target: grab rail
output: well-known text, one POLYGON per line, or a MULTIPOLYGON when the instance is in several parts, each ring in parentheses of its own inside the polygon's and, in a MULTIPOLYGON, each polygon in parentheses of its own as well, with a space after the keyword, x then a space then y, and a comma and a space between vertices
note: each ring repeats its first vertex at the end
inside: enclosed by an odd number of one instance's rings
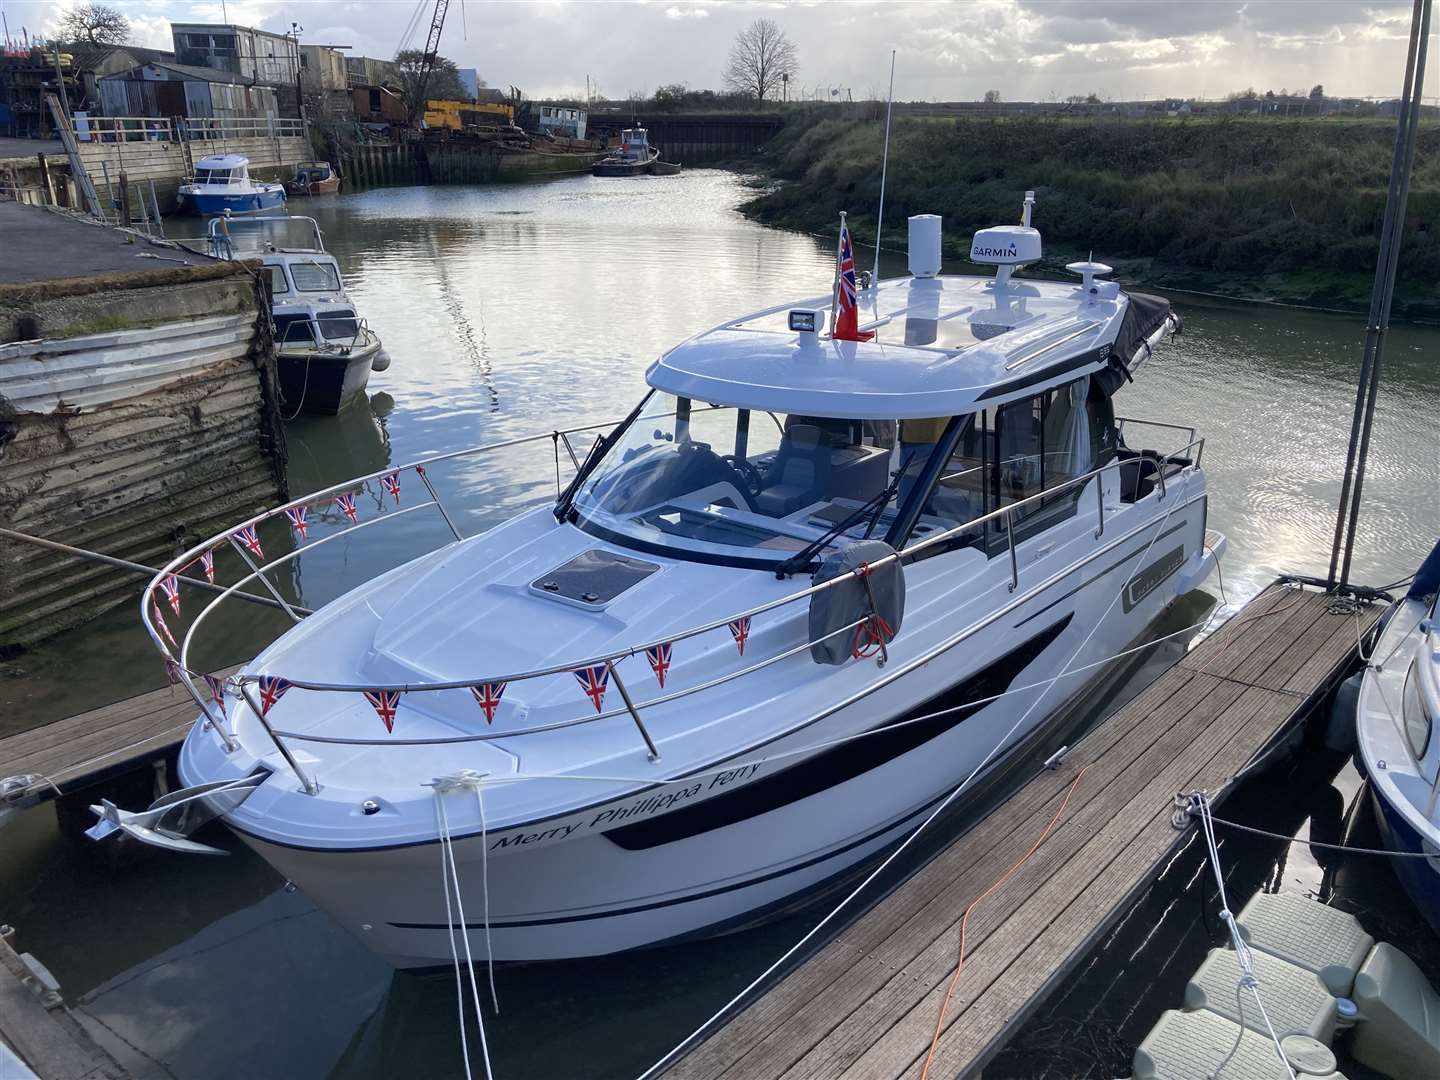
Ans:
MULTIPOLYGON (((323 544, 400 516, 436 507, 457 542, 464 539, 444 505, 427 471, 430 465, 551 439, 558 459, 560 441, 575 433, 613 427, 613 420, 486 444, 433 456, 352 479, 263 512, 189 549, 161 569, 143 591, 141 606, 142 621, 161 654, 178 669, 178 678, 232 752, 238 740, 191 682, 188 658, 193 636, 217 605, 256 577, 297 623, 300 618, 265 575, 323 544), (290 511, 363 490, 372 480, 414 473, 430 495, 431 500, 348 525, 258 566, 251 558, 241 534, 290 511), (211 600, 189 625, 174 657, 150 616, 160 611, 158 593, 166 579, 227 544, 236 551, 250 571, 211 600)), ((719 686, 798 654, 820 642, 810 640, 700 684, 636 703, 619 679, 615 666, 620 660, 744 621, 835 587, 895 561, 913 560, 920 552, 996 522, 1004 529, 1010 564, 1009 592, 1018 590, 1020 577, 1015 530, 1016 516, 1108 472, 1149 461, 1157 465, 1158 500, 1165 500, 1167 472, 1197 468, 1204 443, 1203 437, 1162 456, 1113 460, 1095 469, 919 541, 851 573, 808 586, 733 615, 600 656, 503 675, 434 682, 389 684, 384 689, 405 693, 474 688, 484 683, 512 683, 604 665, 624 700, 624 707, 520 729, 421 739, 324 736, 272 728, 248 691, 261 676, 243 672, 231 679, 308 794, 318 793, 319 784, 302 769, 283 742, 287 739, 349 745, 431 745, 518 737, 630 715, 645 743, 650 760, 659 761, 659 751, 644 725, 641 711, 719 686), (1191 449, 1196 451, 1193 461, 1180 464, 1191 449)), ((360 693, 377 689, 373 684, 326 683, 285 677, 289 687, 317 692, 360 693)), ((1100 483, 1096 538, 1104 531, 1104 483, 1100 483)), ((865 617, 826 635, 822 640, 852 631, 867 621, 865 617)), ((1177 425, 1153 424, 1182 431, 1177 425)))

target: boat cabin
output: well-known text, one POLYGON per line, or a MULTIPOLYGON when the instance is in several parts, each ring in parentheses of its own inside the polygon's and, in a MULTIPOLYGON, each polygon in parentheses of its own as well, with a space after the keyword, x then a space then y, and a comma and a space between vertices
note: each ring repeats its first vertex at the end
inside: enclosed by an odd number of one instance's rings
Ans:
POLYGON ((224 154, 202 158, 197 162, 193 179, 193 184, 227 187, 248 187, 251 181, 248 171, 249 158, 236 154, 224 154))
POLYGON ((640 127, 630 129, 624 129, 621 134, 621 141, 618 156, 627 160, 643 160, 653 153, 648 141, 647 129, 640 127))
MULTIPOLYGON (((1055 490, 1009 522, 1019 540, 1075 515, 1084 484, 1071 482, 1127 454, 1137 465, 1101 475, 1122 502, 1152 491, 1158 467, 1125 448, 1110 397, 1129 375, 1126 362, 1174 321, 1165 300, 1121 293, 1115 283, 1095 280, 1098 264, 1078 264, 1080 283, 1019 281, 1009 275, 1020 262, 1005 244, 985 260, 1002 268, 997 277, 943 277, 929 271, 861 291, 863 341, 840 340, 824 332, 832 306, 829 298, 762 311, 704 332, 663 355, 646 373, 651 391, 628 422, 608 440, 599 461, 575 488, 566 510, 578 528, 627 547, 699 561, 776 569, 859 538, 881 538, 896 549, 965 524, 1012 503, 1055 490)), ((1007 547, 1006 521, 996 519, 926 550, 926 554, 973 545, 993 554, 1007 547)))
POLYGON ((298 163, 291 182, 300 185, 315 185, 322 184, 333 179, 335 174, 329 162, 323 161, 308 161, 298 163))
POLYGON ((359 324, 353 306, 346 295, 338 261, 324 249, 320 230, 314 218, 299 216, 265 216, 257 217, 221 217, 210 220, 207 237, 210 253, 223 258, 260 258, 270 276, 275 343, 279 347, 316 344, 318 339, 349 342, 356 336, 359 324))

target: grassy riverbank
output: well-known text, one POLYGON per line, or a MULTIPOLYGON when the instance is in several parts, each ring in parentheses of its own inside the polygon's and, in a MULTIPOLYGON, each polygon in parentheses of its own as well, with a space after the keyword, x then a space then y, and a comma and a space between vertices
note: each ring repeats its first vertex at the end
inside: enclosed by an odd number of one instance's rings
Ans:
MULTIPOLYGON (((984 119, 897 118, 892 132, 884 243, 903 249, 906 215, 931 211, 945 217, 947 255, 963 257, 975 228, 1017 220, 1025 189, 1037 190, 1035 223, 1044 235, 1048 255, 1040 271, 1063 272, 1063 263, 1088 254, 1116 266, 1122 280, 1147 286, 1363 311, 1368 304, 1386 195, 1394 130, 1394 120, 1121 119, 1039 117, 984 119)), ((833 234, 839 210, 848 210, 858 242, 873 241, 883 127, 877 120, 797 118, 767 147, 766 164, 779 185, 745 205, 747 214, 768 224, 833 234)), ((1396 317, 1440 319, 1440 127, 1421 127, 1394 305, 1396 317)))

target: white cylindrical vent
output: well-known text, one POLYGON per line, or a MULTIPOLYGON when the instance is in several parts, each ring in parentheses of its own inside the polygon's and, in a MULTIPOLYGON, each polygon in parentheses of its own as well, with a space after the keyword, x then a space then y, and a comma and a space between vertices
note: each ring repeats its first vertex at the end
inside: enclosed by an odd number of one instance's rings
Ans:
POLYGON ((941 254, 942 220, 940 216, 931 214, 914 215, 909 218, 908 253, 909 270, 916 278, 932 278, 939 274, 941 267, 941 254))

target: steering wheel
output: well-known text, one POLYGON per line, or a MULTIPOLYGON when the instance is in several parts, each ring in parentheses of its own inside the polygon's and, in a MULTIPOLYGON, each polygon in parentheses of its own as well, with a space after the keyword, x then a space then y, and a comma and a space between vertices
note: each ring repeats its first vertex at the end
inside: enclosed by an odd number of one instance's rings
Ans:
POLYGON ((758 495, 764 486, 764 478, 759 468, 752 462, 732 454, 725 454, 720 458, 739 474, 747 491, 752 495, 758 495))

